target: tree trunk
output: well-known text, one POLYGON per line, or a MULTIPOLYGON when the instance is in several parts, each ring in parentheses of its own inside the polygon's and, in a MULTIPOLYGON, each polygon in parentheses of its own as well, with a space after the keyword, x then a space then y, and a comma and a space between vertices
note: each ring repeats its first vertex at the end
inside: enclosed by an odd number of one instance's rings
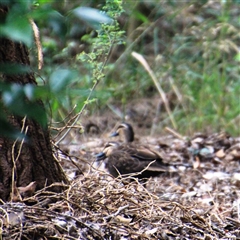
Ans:
MULTIPOLYGON (((67 180, 58 162, 54 159, 48 130, 44 128, 35 121, 30 119, 16 116, 10 116, 9 120, 11 124, 20 130, 26 131, 29 140, 28 142, 14 141, 0 136, 0 197, 3 201, 10 200, 11 193, 15 187, 24 187, 36 180, 36 188, 40 189, 53 183, 58 182, 62 182, 67 183, 67 180)), ((25 45, 8 40, 9 39, 0 38, 0 64, 9 63, 14 63, 26 65, 30 65, 28 51, 25 45)), ((27 84, 27 83, 36 84, 35 78, 33 73, 30 73, 22 75, 0 75, 4 82, 10 83, 27 84)), ((43 106, 42 102, 38 103, 43 106)))

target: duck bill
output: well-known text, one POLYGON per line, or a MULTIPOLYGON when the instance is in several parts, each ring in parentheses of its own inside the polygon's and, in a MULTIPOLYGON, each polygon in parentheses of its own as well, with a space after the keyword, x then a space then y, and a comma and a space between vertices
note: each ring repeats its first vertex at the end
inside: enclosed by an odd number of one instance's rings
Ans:
POLYGON ((115 132, 111 134, 110 137, 115 137, 119 135, 119 133, 117 132, 115 132))
POLYGON ((95 155, 96 159, 96 161, 101 161, 105 159, 106 157, 105 153, 101 152, 102 153, 97 153, 99 154, 95 155))

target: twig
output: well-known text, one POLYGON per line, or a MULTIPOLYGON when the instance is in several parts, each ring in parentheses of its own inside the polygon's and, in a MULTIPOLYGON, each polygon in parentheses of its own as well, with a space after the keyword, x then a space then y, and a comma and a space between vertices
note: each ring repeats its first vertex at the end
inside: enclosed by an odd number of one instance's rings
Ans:
MULTIPOLYGON (((25 140, 24 137, 22 140, 19 147, 18 153, 15 159, 14 153, 15 155, 15 149, 16 143, 20 140, 17 138, 14 142, 12 146, 12 161, 13 165, 12 172, 12 184, 11 201, 13 200, 15 192, 15 188, 17 192, 17 189, 15 183, 16 164, 20 156, 23 144, 25 140)), ((21 132, 21 134, 24 130, 25 126, 27 117, 25 116, 22 121, 23 122, 21 132)), ((24 134, 26 135, 28 131, 28 127, 27 125, 24 134)), ((21 197, 20 194, 18 194, 19 196, 17 197, 21 197)))
POLYGON ((116 217, 120 212, 129 207, 128 203, 127 205, 117 208, 119 209, 114 213, 103 218, 106 220, 110 219, 111 218, 116 217))
POLYGON ((169 132, 176 137, 182 140, 184 140, 184 137, 172 129, 168 127, 165 127, 165 130, 169 132))
POLYGON ((143 56, 135 52, 132 52, 132 56, 139 61, 148 73, 153 81, 161 97, 167 112, 174 128, 176 129, 177 127, 177 125, 175 121, 172 113, 170 109, 168 101, 165 93, 162 89, 154 73, 147 62, 143 56))
MULTIPOLYGON (((75 119, 71 125, 72 126, 74 126, 78 121, 82 115, 89 102, 89 100, 90 100, 93 93, 93 92, 99 83, 100 81, 100 79, 96 79, 94 84, 90 90, 90 92, 86 100, 85 101, 83 106, 80 112, 77 114, 75 119)), ((102 73, 107 62, 111 52, 113 44, 112 43, 111 47, 110 47, 104 62, 103 63, 100 70, 100 73, 102 73)), ((71 128, 70 126, 68 129, 63 135, 55 144, 58 145, 67 135, 70 132, 71 128)))

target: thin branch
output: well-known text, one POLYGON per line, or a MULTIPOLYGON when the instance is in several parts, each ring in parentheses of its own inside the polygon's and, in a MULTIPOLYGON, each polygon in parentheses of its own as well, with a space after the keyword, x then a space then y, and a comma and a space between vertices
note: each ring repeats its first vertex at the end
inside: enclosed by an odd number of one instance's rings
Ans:
MULTIPOLYGON (((75 119, 68 129, 63 135, 55 144, 58 145, 67 135, 71 130, 73 126, 77 123, 81 116, 82 116, 83 112, 89 103, 90 100, 93 93, 93 92, 99 83, 100 81, 100 79, 96 79, 94 84, 90 90, 90 92, 86 100, 85 101, 83 106, 80 112, 77 114, 75 119)), ((113 45, 113 43, 112 43, 110 48, 109 49, 106 57, 104 62, 103 63, 99 72, 100 73, 102 73, 106 65, 112 49, 113 45)))
POLYGON ((167 112, 169 116, 173 126, 176 130, 177 126, 177 125, 175 121, 172 113, 170 109, 168 101, 165 93, 161 87, 157 79, 157 78, 147 62, 143 56, 135 52, 132 52, 132 56, 139 61, 148 73, 153 81, 161 97, 167 112))

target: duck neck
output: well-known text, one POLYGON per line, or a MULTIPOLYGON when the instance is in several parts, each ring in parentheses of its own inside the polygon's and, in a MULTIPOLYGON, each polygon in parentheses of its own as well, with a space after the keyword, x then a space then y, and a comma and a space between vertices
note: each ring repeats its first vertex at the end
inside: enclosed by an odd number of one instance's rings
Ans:
POLYGON ((125 142, 133 142, 134 140, 134 133, 130 133, 132 134, 125 132, 124 134, 125 142))

